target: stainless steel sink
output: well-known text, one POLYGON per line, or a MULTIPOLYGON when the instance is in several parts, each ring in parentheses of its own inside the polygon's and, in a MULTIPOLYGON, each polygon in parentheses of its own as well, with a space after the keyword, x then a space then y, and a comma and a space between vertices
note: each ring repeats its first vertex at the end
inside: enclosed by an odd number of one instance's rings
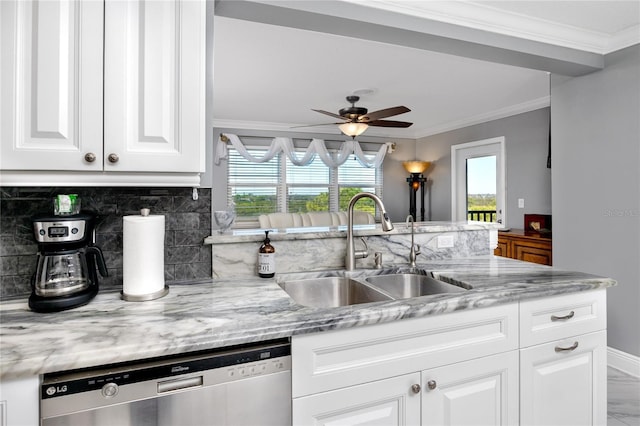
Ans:
POLYGON ((320 278, 312 278, 284 281, 279 283, 280 287, 289 294, 290 297, 298 303, 302 305, 314 307, 335 307, 380 301, 392 300, 392 298, 377 290, 365 284, 347 277, 322 277, 320 278))
POLYGON ((445 293, 454 293, 467 291, 464 288, 441 281, 430 276, 414 273, 400 273, 396 274, 379 275, 368 277, 364 280, 395 298, 399 299, 430 295, 445 293))

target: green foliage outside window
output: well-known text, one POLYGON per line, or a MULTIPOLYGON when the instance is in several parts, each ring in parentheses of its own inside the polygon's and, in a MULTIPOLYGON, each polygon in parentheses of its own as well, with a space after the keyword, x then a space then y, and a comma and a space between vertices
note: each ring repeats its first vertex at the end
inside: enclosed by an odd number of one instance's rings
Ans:
POLYGON ((467 200, 467 206, 469 211, 496 210, 496 194, 469 194, 467 200))
POLYGON ((256 216, 259 214, 265 214, 277 212, 277 195, 259 195, 248 193, 242 193, 240 194, 236 194, 233 198, 235 205, 236 212, 238 216, 256 216))
MULTIPOLYGON (((236 194, 233 198, 238 216, 255 216, 262 214, 277 212, 277 195, 259 195, 248 193, 236 194)), ((329 195, 326 191, 317 195, 306 195, 296 194, 289 199, 289 211, 301 213, 306 212, 329 211, 329 195)), ((362 188, 347 187, 345 188, 340 188, 339 203, 339 211, 346 211, 350 200, 353 196, 362 191, 362 188)), ((359 199, 356 205, 356 209, 360 211, 364 211, 375 215, 375 203, 369 198, 359 199)))

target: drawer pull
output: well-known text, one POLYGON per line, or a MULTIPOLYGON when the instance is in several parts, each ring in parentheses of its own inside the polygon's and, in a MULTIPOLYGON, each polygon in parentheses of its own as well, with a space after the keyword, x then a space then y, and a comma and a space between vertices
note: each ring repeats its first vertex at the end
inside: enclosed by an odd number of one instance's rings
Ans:
POLYGON ((555 349, 556 352, 561 352, 572 351, 578 348, 579 343, 576 341, 574 344, 568 347, 564 348, 565 347, 556 346, 555 349))
POLYGON ((551 315, 551 321, 563 321, 568 320, 574 317, 575 313, 574 311, 571 311, 569 314, 562 316, 551 315))

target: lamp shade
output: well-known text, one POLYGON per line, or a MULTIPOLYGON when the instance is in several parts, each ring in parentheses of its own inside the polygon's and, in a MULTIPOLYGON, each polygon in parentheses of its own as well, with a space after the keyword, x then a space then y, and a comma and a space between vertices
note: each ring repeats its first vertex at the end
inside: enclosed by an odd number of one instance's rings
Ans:
POLYGON ((431 163, 426 161, 419 161, 415 160, 413 161, 407 161, 403 162, 403 166, 407 172, 412 173, 416 173, 420 174, 422 173, 429 168, 431 163))
POLYGON ((369 126, 365 123, 360 123, 348 122, 342 124, 338 126, 339 128, 345 135, 353 137, 357 136, 363 133, 369 126))

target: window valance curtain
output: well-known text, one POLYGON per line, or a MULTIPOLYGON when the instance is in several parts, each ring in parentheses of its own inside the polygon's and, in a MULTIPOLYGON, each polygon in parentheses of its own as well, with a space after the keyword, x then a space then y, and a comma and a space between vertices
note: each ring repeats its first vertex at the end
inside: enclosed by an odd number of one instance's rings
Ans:
POLYGON ((381 146, 372 160, 368 160, 357 141, 349 140, 344 142, 338 152, 332 153, 327 149, 324 140, 313 138, 305 152, 296 151, 291 138, 281 137, 274 137, 266 153, 261 157, 257 157, 250 154, 238 136, 234 134, 225 133, 218 139, 214 160, 215 164, 219 164, 220 160, 227 158, 227 143, 231 144, 243 158, 251 162, 260 163, 269 161, 280 152, 284 152, 293 164, 297 166, 307 166, 315 159, 316 155, 329 167, 339 167, 354 153, 361 166, 369 168, 381 166, 385 156, 391 143, 386 143, 381 146))

